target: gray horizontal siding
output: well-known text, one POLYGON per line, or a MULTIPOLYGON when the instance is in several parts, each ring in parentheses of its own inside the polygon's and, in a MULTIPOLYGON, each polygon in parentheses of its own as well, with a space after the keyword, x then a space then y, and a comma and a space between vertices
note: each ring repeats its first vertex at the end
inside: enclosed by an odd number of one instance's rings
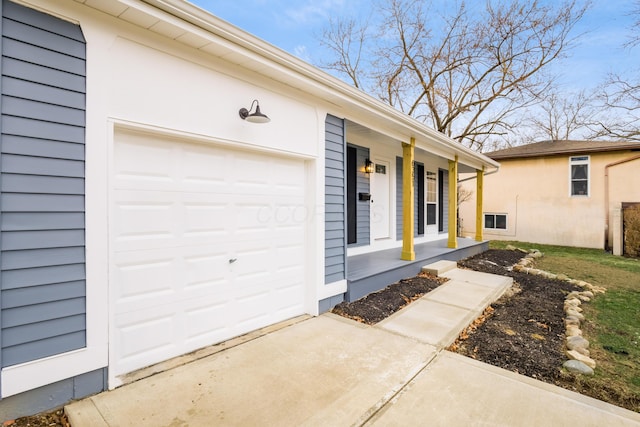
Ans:
MULTIPOLYGON (((28 156, 40 156, 45 158, 66 160, 67 161, 84 161, 85 152, 85 148, 84 144, 71 143, 62 141, 56 141, 23 137, 12 135, 3 135, 2 148, 3 153, 28 156)), ((62 163, 62 165, 75 167, 77 165, 80 174, 84 175, 84 169, 82 164, 78 165, 74 163, 62 163)))
POLYGON ((31 175, 73 177, 84 178, 84 160, 36 157, 37 156, 16 155, 3 152, 1 163, 3 173, 15 173, 31 175))
POLYGON ((72 108, 9 96, 4 96, 2 104, 2 114, 16 116, 43 121, 49 121, 83 128, 84 123, 84 110, 72 108))
MULTIPOLYGON (((25 62, 35 64, 56 70, 59 72, 64 72, 77 75, 83 75, 85 68, 85 60, 67 55, 61 54, 59 52, 50 50, 45 47, 36 46, 13 39, 3 35, 3 56, 25 62)), ((21 37, 21 34, 12 34, 13 37, 21 37)), ((40 43, 44 45, 47 43, 40 43)))
MULTIPOLYGON (((23 328, 7 328, 3 334, 3 344, 7 347, 13 347, 22 344, 40 340, 50 338, 50 333, 46 332, 35 323, 23 328)), ((84 329, 85 316, 82 314, 74 316, 70 316, 66 318, 54 319, 49 322, 49 326, 56 330, 59 335, 58 336, 81 331, 84 329)))
POLYGON ((325 121, 325 258, 325 283, 332 283, 346 278, 346 253, 345 182, 345 136, 344 121, 328 114, 325 121))
MULTIPOLYGON (((7 239, 11 241, 15 241, 15 234, 7 232, 16 231, 58 230, 81 229, 84 227, 84 212, 17 212, 15 213, 3 213, 0 223, 5 233, 3 237, 3 241, 7 239)), ((68 238, 59 238, 59 233, 51 233, 48 235, 41 233, 24 233, 23 237, 27 240, 31 240, 28 235, 38 238, 42 238, 41 247, 47 247, 45 238, 57 236, 51 240, 60 242, 68 238)), ((19 249, 15 247, 7 246, 8 249, 19 249)), ((81 233, 83 239, 85 233, 81 233)))
MULTIPOLYGON (((85 302, 84 298, 77 298, 59 301, 53 301, 35 305, 24 306, 11 309, 3 309, 2 314, 3 329, 27 325, 22 329, 27 329, 29 325, 50 320, 61 318, 57 313, 64 312, 67 316, 74 315, 84 314, 85 310, 85 302)), ((56 333, 48 328, 41 328, 45 333, 54 334, 56 333)))
POLYGON ((70 299, 82 297, 85 295, 85 283, 82 281, 69 282, 24 288, 11 289, 3 292, 2 308, 14 308, 28 305, 32 305, 44 303, 51 301, 70 299))
POLYGON ((23 6, 2 0, 2 64, 0 118, 0 312, 0 366, 5 367, 81 348, 86 345, 85 195, 85 57, 86 53, 84 37, 78 26, 23 6))
POLYGON ((7 116, 3 115, 1 122, 3 133, 9 135, 18 135, 35 138, 59 140, 70 142, 79 143, 84 143, 84 128, 59 123, 47 122, 21 117, 7 116))
POLYGON ((78 229, 70 230, 50 230, 36 231, 14 232, 2 232, 1 251, 11 250, 30 249, 36 249, 48 247, 59 247, 84 246, 85 238, 84 230, 78 229))
POLYGON ((3 1, 3 18, 11 19, 17 22, 21 22, 33 27, 48 31, 49 33, 63 36, 69 39, 84 43, 85 40, 79 27, 62 20, 53 16, 28 9, 17 4, 7 1, 3 1))
MULTIPOLYGON (((65 56, 69 56, 85 60, 85 43, 81 40, 70 40, 69 37, 39 28, 33 26, 33 22, 26 23, 15 20, 4 18, 2 23, 3 27, 3 32, 6 38, 16 40, 17 42, 29 44, 35 46, 39 46, 49 51, 61 53, 65 56)), ((80 62, 81 69, 84 69, 84 62, 80 62)), ((19 15, 13 18, 20 19, 19 15)))
POLYGON ((56 265, 67 265, 75 263, 79 260, 85 261, 85 252, 83 247, 69 247, 65 248, 55 247, 57 248, 28 250, 8 251, 4 251, 0 260, 0 265, 3 270, 11 270, 26 269, 56 265))
POLYGON ((80 195, 84 195, 84 179, 77 178, 29 175, 5 173, 1 183, 1 189, 3 193, 20 191, 38 194, 57 194, 80 195))
POLYGON ((38 286, 51 283, 59 283, 80 280, 84 280, 85 276, 85 268, 83 259, 78 259, 79 263, 75 264, 69 264, 60 266, 56 265, 43 267, 12 270, 3 270, 3 290, 33 286, 38 286))
MULTIPOLYGON (((17 75, 13 77, 3 71, 3 76, 1 82, 4 94, 17 97, 22 96, 26 93, 30 94, 32 100, 74 108, 83 109, 85 104, 85 93, 77 91, 82 89, 81 82, 74 76, 61 72, 58 80, 53 76, 48 74, 44 76, 39 75, 46 69, 43 67, 38 67, 31 64, 26 64, 13 60, 7 60, 7 62, 13 62, 16 69, 20 65, 25 74, 17 75), (25 69, 27 67, 33 72, 25 69)), ((9 71, 14 67, 9 67, 9 71)))
POLYGON ((16 193, 5 193, 0 196, 0 202, 4 212, 41 212, 45 205, 49 211, 62 212, 81 212, 84 208, 84 196, 70 195, 30 194, 30 191, 22 194, 16 193))
POLYGON ((44 338, 37 341, 33 341, 19 345, 3 348, 3 359, 8 366, 22 363, 24 357, 23 353, 28 352, 33 360, 60 354, 59 348, 68 348, 72 349, 77 346, 77 342, 86 342, 85 331, 83 330, 56 336, 44 338))

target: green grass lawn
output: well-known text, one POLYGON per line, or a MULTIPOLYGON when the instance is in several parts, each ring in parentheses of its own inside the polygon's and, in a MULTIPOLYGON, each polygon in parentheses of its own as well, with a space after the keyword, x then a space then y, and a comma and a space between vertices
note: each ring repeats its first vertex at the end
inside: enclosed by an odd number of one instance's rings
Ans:
POLYGON ((509 244, 526 249, 539 249, 545 256, 536 261, 536 268, 582 280, 607 289, 606 293, 597 296, 590 302, 582 306, 587 320, 582 326, 584 335, 590 342, 591 357, 597 362, 596 374, 592 377, 581 377, 576 380, 576 389, 583 392, 596 388, 605 394, 597 396, 606 400, 606 394, 617 395, 616 400, 628 401, 627 407, 640 413, 640 260, 615 256, 596 249, 575 248, 518 242, 492 241, 489 248, 503 249, 509 244))

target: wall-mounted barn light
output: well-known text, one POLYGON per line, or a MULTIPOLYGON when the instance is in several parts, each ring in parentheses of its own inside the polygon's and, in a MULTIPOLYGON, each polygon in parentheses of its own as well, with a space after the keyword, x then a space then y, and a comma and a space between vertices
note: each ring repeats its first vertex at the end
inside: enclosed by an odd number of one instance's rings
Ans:
POLYGON ((374 165, 372 161, 369 161, 371 160, 367 158, 365 161, 365 172, 368 174, 370 174, 374 172, 374 165))
POLYGON ((270 118, 261 112, 258 100, 257 99, 252 102, 250 109, 242 108, 239 110, 239 114, 242 119, 252 123, 266 123, 270 122, 270 118), (256 105, 256 109, 254 113, 249 113, 253 108, 254 104, 256 105))

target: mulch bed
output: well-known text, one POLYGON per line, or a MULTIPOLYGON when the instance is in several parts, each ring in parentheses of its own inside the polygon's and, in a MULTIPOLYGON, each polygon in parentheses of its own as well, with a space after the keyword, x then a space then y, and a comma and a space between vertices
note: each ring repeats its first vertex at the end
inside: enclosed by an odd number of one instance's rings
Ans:
POLYGON ((351 302, 343 302, 334 307, 332 311, 334 313, 369 325, 373 325, 395 313, 408 304, 436 288, 448 279, 444 279, 422 273, 417 276, 401 280, 377 292, 372 293, 358 300, 351 302))
MULTIPOLYGON (((562 364, 567 359, 564 355, 564 316, 563 307, 565 296, 570 292, 579 288, 566 282, 513 271, 509 269, 527 254, 520 251, 508 250, 489 250, 481 254, 461 261, 458 266, 474 270, 513 277, 515 284, 501 299, 488 308, 484 315, 471 325, 449 349, 481 361, 548 382, 555 382, 562 364)), ((343 302, 333 309, 334 313, 368 324, 375 324, 441 284, 443 280, 432 276, 420 275, 416 277, 402 280, 382 290, 350 303, 343 302)))
POLYGON ((479 319, 450 349, 478 360, 547 382, 556 383, 562 364, 566 359, 564 352, 565 331, 563 306, 566 295, 573 290, 582 289, 565 281, 548 279, 542 276, 510 271, 509 267, 518 262, 525 254, 519 251, 499 250, 489 250, 479 255, 459 262, 460 266, 478 271, 509 276, 514 279, 514 287, 491 306, 491 313, 485 318, 479 319))

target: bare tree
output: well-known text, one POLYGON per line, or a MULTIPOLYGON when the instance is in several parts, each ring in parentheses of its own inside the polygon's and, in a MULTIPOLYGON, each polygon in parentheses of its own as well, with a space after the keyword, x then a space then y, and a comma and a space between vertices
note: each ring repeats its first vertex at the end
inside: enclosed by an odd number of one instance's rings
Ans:
POLYGON ((627 80, 616 74, 611 74, 606 82, 605 89, 601 95, 604 107, 608 110, 605 118, 597 123, 594 137, 603 137, 632 140, 640 140, 640 82, 627 80))
POLYGON ((367 33, 367 24, 359 25, 355 20, 344 20, 338 21, 330 18, 328 27, 323 30, 321 44, 328 48, 334 54, 334 59, 324 64, 323 67, 345 74, 356 88, 361 88, 360 77, 362 72, 361 65, 364 43, 367 33))
POLYGON ((635 20, 631 27, 631 33, 629 41, 626 44, 627 47, 634 47, 640 45, 640 0, 635 0, 633 8, 629 14, 634 17, 635 20))
POLYGON ((470 10, 463 1, 453 8, 451 2, 443 2, 446 10, 440 13, 431 9, 421 0, 383 0, 376 11, 381 18, 376 33, 353 24, 334 21, 325 34, 324 44, 331 47, 336 59, 324 65, 343 74, 355 85, 371 93, 400 110, 421 120, 470 147, 480 150, 490 136, 507 134, 514 125, 513 114, 533 104, 549 90, 552 80, 546 73, 549 64, 561 57, 573 40, 569 34, 586 9, 586 5, 579 6, 574 0, 555 6, 544 4, 538 1, 516 0, 508 2, 488 1, 483 9, 475 1, 470 10), (361 63, 364 50, 368 53, 366 67, 361 63))
POLYGON ((587 139, 593 136, 592 128, 598 123, 598 116, 602 110, 597 106, 596 96, 583 90, 577 93, 563 96, 555 92, 547 96, 536 109, 534 113, 529 115, 527 124, 530 129, 528 136, 529 142, 545 139, 552 140, 587 139))
POLYGON ((460 205, 463 203, 472 199, 474 193, 473 191, 466 188, 459 184, 457 188, 457 209, 459 209, 460 205))
MULTIPOLYGON (((600 98, 604 107, 607 111, 606 117, 598 123, 594 135, 600 137, 634 140, 640 140, 640 76, 637 70, 632 70, 632 74, 629 78, 617 73, 611 73, 605 83, 600 98)), ((630 29, 630 39, 624 46, 629 49, 637 48, 640 44, 640 0, 636 0, 630 14, 635 20, 630 29)))

